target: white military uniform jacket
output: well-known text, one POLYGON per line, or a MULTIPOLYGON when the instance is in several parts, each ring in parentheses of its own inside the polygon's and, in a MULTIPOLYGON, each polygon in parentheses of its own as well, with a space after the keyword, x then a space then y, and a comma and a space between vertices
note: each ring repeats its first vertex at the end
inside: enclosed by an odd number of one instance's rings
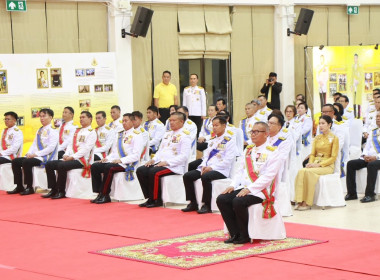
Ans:
POLYGON ((160 120, 156 118, 157 119, 155 119, 151 121, 146 121, 144 124, 144 129, 148 131, 150 140, 149 139, 149 143, 150 147, 154 147, 155 150, 157 150, 163 137, 165 133, 165 127, 160 120))
POLYGON ((88 126, 88 127, 77 129, 74 134, 67 147, 66 151, 64 155, 68 156, 72 156, 75 160, 79 160, 83 157, 89 164, 93 163, 94 155, 92 152, 94 148, 97 137, 95 130, 88 126), (77 148, 77 152, 74 151, 74 137, 75 139, 77 148))
POLYGON ((298 140, 298 145, 301 145, 302 143, 302 136, 308 134, 308 135, 306 138, 309 143, 310 146, 311 144, 312 132, 313 126, 313 122, 312 118, 308 115, 307 114, 303 114, 302 116, 297 115, 296 118, 295 123, 300 126, 299 128, 300 136, 298 140))
POLYGON ((249 139, 250 141, 250 131, 255 123, 262 120, 255 114, 249 118, 248 117, 244 118, 240 121, 239 126, 243 133, 244 140, 246 143, 249 139), (243 122, 245 126, 243 128, 243 122))
POLYGON ((102 159, 104 158, 103 153, 107 156, 113 144, 114 140, 117 137, 115 133, 109 126, 105 125, 101 126, 103 127, 99 127, 95 129, 96 134, 98 140, 101 145, 101 147, 97 147, 95 144, 94 154, 101 158, 102 159))
POLYGON ((262 121, 267 123, 268 121, 268 117, 272 112, 272 110, 266 106, 265 107, 258 110, 255 115, 257 117, 262 121))
POLYGON ((232 165, 236 158, 236 152, 237 148, 236 145, 235 138, 230 136, 226 131, 224 134, 218 137, 216 136, 211 139, 208 144, 208 148, 204 152, 202 160, 202 163, 198 166, 198 170, 201 171, 202 167, 211 167, 215 171, 221 172, 224 176, 229 177, 231 170, 232 165))
POLYGON ((185 174, 185 166, 187 165, 191 150, 191 141, 190 132, 183 127, 175 131, 166 132, 162 140, 158 151, 155 155, 153 159, 155 163, 162 161, 166 161, 168 164, 167 168, 170 169, 173 173, 180 174, 185 174))
POLYGON ((127 164, 138 162, 140 159, 144 141, 142 133, 138 130, 132 128, 126 131, 125 130, 118 133, 111 150, 111 153, 107 157, 107 162, 111 162, 114 160, 120 159, 122 163, 118 164, 125 169, 127 164), (123 150, 124 148, 125 155, 123 158, 119 152, 119 147, 118 149, 119 143, 121 137, 121 143, 123 150))
POLYGON ((367 119, 369 114, 370 114, 370 112, 375 110, 376 112, 376 108, 375 105, 374 100, 370 100, 368 103, 368 105, 366 109, 366 111, 364 115, 364 118, 367 119))
POLYGON ((110 122, 108 126, 116 132, 116 133, 121 131, 124 130, 122 123, 122 118, 123 118, 122 116, 117 119, 118 120, 112 120, 114 121, 110 122))
POLYGON ((58 151, 55 150, 58 148, 58 140, 59 136, 58 134, 58 130, 53 128, 51 124, 45 125, 47 126, 42 127, 36 132, 36 136, 27 154, 35 154, 38 156, 35 158, 41 161, 44 161, 43 156, 47 156, 49 158, 51 154, 55 151, 55 153, 52 159, 50 160, 57 160, 58 156, 58 151), (37 144, 37 135, 40 133, 41 142, 43 147, 40 151, 37 144))
POLYGON ((365 147, 361 156, 360 159, 364 159, 364 156, 376 156, 377 160, 380 160, 380 152, 378 152, 374 145, 373 137, 374 133, 377 137, 377 141, 380 145, 380 128, 376 127, 376 128, 369 132, 369 135, 367 139, 365 147))
POLYGON ((58 152, 61 151, 65 151, 74 134, 74 133, 77 128, 77 126, 73 124, 73 120, 72 120, 68 122, 63 122, 58 130, 59 140, 58 152), (62 141, 62 145, 61 143, 62 141))
POLYGON ((167 119, 165 123, 165 131, 170 131, 171 130, 170 123, 170 119, 167 119))
POLYGON ((369 133, 369 132, 377 127, 376 122, 376 117, 377 113, 376 109, 374 109, 369 112, 364 124, 363 129, 363 133, 369 133))
POLYGON ((209 118, 211 117, 208 118, 203 120, 203 122, 199 135, 199 137, 202 137, 206 139, 206 141, 210 140, 212 131, 213 131, 213 123, 212 125, 213 118, 209 118))
POLYGON ((344 113, 342 117, 345 121, 348 121, 348 124, 351 125, 352 120, 355 118, 353 108, 351 108, 347 106, 344 110, 344 113))
POLYGON ((185 106, 188 108, 190 117, 191 116, 206 116, 206 99, 205 92, 203 88, 198 86, 192 87, 189 86, 184 89, 183 94, 183 106, 185 106))
POLYGON ((196 140, 197 131, 197 127, 195 123, 192 120, 188 119, 187 119, 184 124, 184 128, 188 130, 190 132, 190 136, 192 140, 192 145, 194 145, 196 140))
POLYGON ((21 130, 17 128, 16 124, 14 127, 8 128, 6 132, 5 133, 5 128, 3 131, 1 135, 0 151, 1 157, 11 160, 11 156, 15 158, 20 157, 22 153, 23 141, 23 134, 21 130), (6 147, 7 148, 3 149, 3 141, 5 141, 5 145, 6 147))
POLYGON ((141 124, 136 130, 140 131, 143 137, 143 144, 141 154, 142 157, 141 158, 142 161, 147 161, 150 159, 149 152, 149 134, 144 128, 141 124))
POLYGON ((244 146, 244 139, 242 130, 240 128, 236 128, 234 125, 227 123, 227 128, 226 126, 227 133, 231 136, 235 137, 236 139, 237 152, 236 156, 240 156, 243 154, 244 146))

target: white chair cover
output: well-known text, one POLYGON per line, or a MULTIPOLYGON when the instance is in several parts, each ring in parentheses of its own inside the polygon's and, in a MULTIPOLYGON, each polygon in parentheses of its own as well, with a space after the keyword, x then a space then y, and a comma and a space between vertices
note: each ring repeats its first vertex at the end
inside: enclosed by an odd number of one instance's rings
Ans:
POLYGON ((0 190, 10 191, 14 189, 14 180, 13 173, 11 165, 11 163, 0 164, 0 190))
POLYGON ((162 199, 164 204, 168 203, 168 202, 180 204, 186 204, 186 196, 185 187, 183 181, 183 175, 170 175, 161 178, 162 194, 162 199))
POLYGON ((32 185, 35 190, 37 187, 41 189, 48 189, 47 182, 47 176, 46 171, 44 167, 35 166, 32 170, 33 170, 33 183, 32 185))
POLYGON ((356 159, 360 157, 361 153, 362 138, 363 124, 362 120, 358 119, 354 119, 351 123, 349 130, 350 138, 349 159, 356 159))
MULTIPOLYGON (((357 193, 364 194, 365 192, 367 181, 367 168, 363 168, 360 170, 356 171, 356 179, 357 189, 357 193)), ((380 193, 380 182, 379 178, 380 174, 380 171, 378 171, 377 176, 375 187, 375 193, 378 194, 380 193)))
MULTIPOLYGON (((221 179, 212 181, 212 189, 211 210, 214 211, 219 211, 219 210, 216 204, 216 198, 226 189, 231 186, 232 186, 232 179, 227 178, 225 179, 221 179)), ((201 179, 198 179, 198 180, 194 182, 196 198, 197 199, 198 207, 201 208, 202 204, 203 187, 202 184, 201 179)))
POLYGON ((86 199, 90 199, 94 198, 95 195, 92 190, 92 185, 91 178, 86 178, 82 177, 82 173, 83 169, 72 169, 74 170, 70 170, 67 172, 66 189, 66 197, 75 198, 86 199))
POLYGON ((130 181, 127 181, 125 177, 126 177, 126 173, 124 172, 119 172, 115 174, 114 175, 113 180, 112 182, 110 196, 114 199, 120 201, 125 201, 138 200, 145 199, 135 172, 134 173, 134 180, 130 181))

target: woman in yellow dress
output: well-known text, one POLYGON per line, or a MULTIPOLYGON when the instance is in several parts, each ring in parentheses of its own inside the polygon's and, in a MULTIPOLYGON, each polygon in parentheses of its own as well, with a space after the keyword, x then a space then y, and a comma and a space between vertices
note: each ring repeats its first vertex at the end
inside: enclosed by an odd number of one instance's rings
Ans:
POLYGON ((296 177, 295 184, 295 200, 298 204, 294 210, 309 210, 313 204, 315 187, 319 179, 320 175, 332 174, 334 171, 334 166, 339 150, 339 139, 331 131, 331 127, 333 123, 332 119, 328 116, 324 115, 319 119, 319 129, 321 134, 316 136, 313 143, 309 161, 305 168, 300 169, 296 177))

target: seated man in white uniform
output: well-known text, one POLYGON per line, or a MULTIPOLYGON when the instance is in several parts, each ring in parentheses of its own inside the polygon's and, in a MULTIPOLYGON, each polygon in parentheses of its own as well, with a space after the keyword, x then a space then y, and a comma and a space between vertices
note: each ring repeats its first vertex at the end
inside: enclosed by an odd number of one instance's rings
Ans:
POLYGON ((265 96, 266 95, 260 95, 259 94, 258 99, 260 102, 261 103, 259 108, 256 114, 256 116, 262 121, 267 123, 268 117, 272 112, 272 110, 271 109, 267 107, 267 100, 265 96))
POLYGON ((111 121, 108 126, 113 129, 115 133, 117 133, 123 130, 122 120, 121 111, 120 107, 117 105, 113 105, 111 108, 110 114, 112 119, 112 123, 111 121))
POLYGON ((106 113, 103 111, 99 111, 97 112, 96 113, 96 122, 98 126, 95 130, 97 137, 95 144, 94 155, 94 161, 99 161, 105 158, 108 154, 109 153, 114 141, 116 137, 115 133, 114 132, 110 127, 106 125, 106 113))
POLYGON ((146 147, 149 142, 149 134, 144 128, 142 125, 143 119, 143 114, 139 111, 134 111, 130 114, 132 114, 134 118, 133 123, 134 128, 142 133, 143 139, 141 155, 140 159, 143 160, 143 158, 147 158, 149 154, 149 152, 146 147))
POLYGON ((46 170, 48 185, 50 192, 41 196, 44 198, 60 199, 65 197, 65 191, 67 175, 67 172, 73 169, 83 169, 82 176, 89 178, 91 165, 93 161, 93 155, 91 152, 94 147, 97 137, 95 131, 91 128, 92 118, 92 114, 87 111, 83 111, 80 116, 80 120, 81 128, 77 128, 61 160, 55 160, 49 161, 46 165, 46 170), (55 170, 57 170, 57 175, 56 177, 55 170))
POLYGON ((165 127, 162 123, 158 118, 158 108, 155 106, 149 106, 147 109, 147 119, 148 119, 144 124, 144 128, 149 134, 149 141, 150 149, 149 153, 153 155, 157 151, 163 136, 165 132, 165 127))
POLYGON ((48 161, 57 159, 58 139, 59 138, 57 130, 52 127, 51 123, 55 113, 50 109, 43 108, 39 112, 39 116, 42 126, 36 133, 34 141, 25 157, 15 158, 12 162, 12 168, 14 176, 14 184, 17 185, 15 189, 6 193, 13 194, 19 193, 22 195, 34 194, 33 183, 33 175, 32 168, 35 166, 44 166, 48 161), (24 189, 22 178, 24 174, 24 183, 28 186, 24 189))
POLYGON ((268 142, 269 128, 267 124, 263 122, 257 122, 253 127, 251 131, 251 139, 253 144, 248 146, 245 150, 245 156, 244 165, 239 171, 233 187, 227 188, 217 199, 217 204, 230 235, 229 239, 225 240, 225 243, 243 244, 249 242, 250 238, 248 232, 248 222, 249 218, 248 211, 248 207, 255 204, 263 203, 264 210, 263 215, 263 219, 269 219, 280 214, 275 211, 273 204, 275 199, 274 194, 280 169, 284 162, 278 158, 279 149, 268 142))
POLYGON ((255 115, 258 110, 257 103, 254 103, 250 102, 252 103, 248 103, 245 105, 245 109, 246 117, 241 120, 239 126, 243 133, 244 141, 244 146, 248 146, 248 141, 250 138, 249 132, 253 126, 257 121, 261 121, 255 115))
POLYGON ((14 112, 11 111, 4 114, 4 122, 6 127, 2 132, 1 136, 0 155, 0 164, 10 163, 14 159, 21 156, 22 152, 23 138, 23 134, 21 130, 17 128, 16 124, 18 119, 18 115, 14 112))
POLYGON ((66 150, 68 146, 69 141, 71 140, 77 127, 77 126, 73 124, 74 111, 75 110, 71 107, 68 106, 64 108, 62 115, 62 123, 59 128, 59 138, 58 155, 58 159, 61 159, 66 150))
POLYGON ((185 106, 179 106, 177 110, 177 112, 180 112, 186 115, 186 120, 184 124, 184 128, 190 131, 190 136, 192 140, 192 147, 195 145, 196 141, 197 131, 197 127, 195 123, 191 120, 189 118, 189 112, 187 107, 185 106))
POLYGON ((212 121, 214 117, 215 117, 217 113, 217 109, 216 105, 209 105, 208 110, 208 118, 204 119, 203 122, 199 136, 197 142, 197 150, 199 151, 203 151, 207 148, 208 144, 207 142, 211 139, 212 135, 212 121))
POLYGON ((354 113, 354 111, 352 107, 349 107, 349 100, 348 96, 344 95, 342 95, 339 99, 339 103, 342 104, 342 105, 344 109, 344 113, 342 117, 345 121, 348 121, 348 124, 351 125, 352 120, 355 118, 354 113))

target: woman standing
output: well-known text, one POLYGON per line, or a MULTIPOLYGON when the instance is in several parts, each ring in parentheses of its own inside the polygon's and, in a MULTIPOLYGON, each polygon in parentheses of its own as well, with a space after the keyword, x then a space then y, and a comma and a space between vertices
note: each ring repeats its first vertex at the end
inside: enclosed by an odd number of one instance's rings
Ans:
POLYGON ((300 136, 297 141, 297 156, 298 156, 301 163, 305 160, 306 157, 310 154, 311 148, 311 138, 312 134, 313 124, 312 118, 308 115, 306 113, 308 109, 308 107, 306 103, 300 103, 297 108, 297 112, 298 114, 295 121, 296 125, 299 125, 299 130, 300 136))
POLYGON ((335 162, 339 151, 339 139, 331 131, 331 127, 333 123, 332 119, 329 116, 325 115, 319 119, 319 129, 321 133, 315 137, 312 147, 312 150, 308 164, 298 172, 295 185, 295 199, 298 204, 295 210, 309 210, 313 204, 315 187, 319 179, 320 175, 333 174, 335 162))

